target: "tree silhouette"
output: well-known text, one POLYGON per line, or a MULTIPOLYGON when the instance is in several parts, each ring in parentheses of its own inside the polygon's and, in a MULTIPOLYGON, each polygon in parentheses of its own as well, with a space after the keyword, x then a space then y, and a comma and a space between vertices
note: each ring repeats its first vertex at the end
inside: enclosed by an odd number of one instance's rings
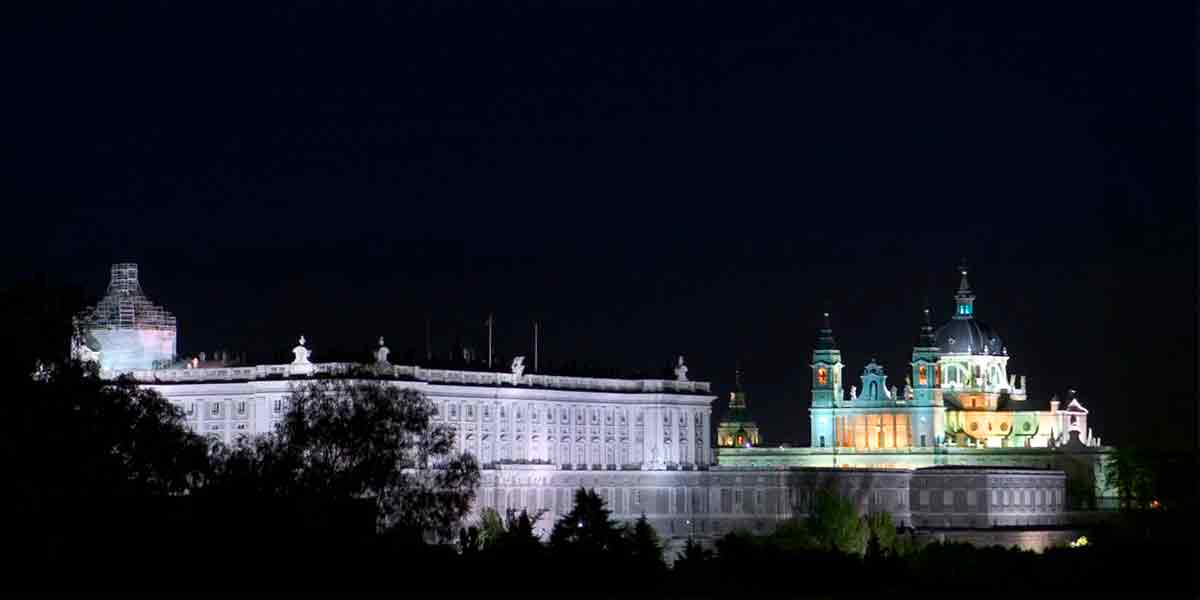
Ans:
POLYGON ((571 511, 559 519, 552 531, 550 543, 552 549, 572 552, 598 553, 623 549, 622 528, 609 518, 611 513, 605 506, 603 499, 598 496, 594 489, 579 488, 575 493, 574 498, 575 504, 571 511))
POLYGON ((270 437, 215 455, 213 488, 270 495, 304 497, 327 503, 364 497, 374 502, 380 530, 431 533, 441 540, 450 539, 456 524, 469 510, 479 478, 479 466, 472 456, 454 452, 451 428, 430 422, 436 408, 422 393, 371 380, 324 379, 311 381, 294 389, 289 398, 289 409, 270 437))
POLYGON ((813 505, 807 524, 808 532, 822 548, 835 549, 848 554, 861 554, 866 540, 867 526, 859 517, 853 503, 849 500, 829 490, 823 490, 815 494, 813 505))
POLYGON ((873 512, 863 517, 869 537, 867 550, 869 555, 872 551, 877 552, 880 556, 893 553, 896 547, 897 537, 896 528, 889 512, 873 512), (871 548, 872 542, 876 548, 871 548))
POLYGON ((625 529, 625 540, 630 558, 636 567, 645 571, 658 572, 666 568, 663 558, 663 548, 656 532, 643 513, 631 527, 625 529))
POLYGON ((702 544, 697 542, 694 538, 690 537, 686 540, 684 548, 678 555, 674 563, 673 568, 678 572, 700 572, 708 561, 712 560, 714 555, 712 550, 704 548, 702 544))
POLYGON ((48 365, 43 378, 26 376, 5 382, 15 394, 12 401, 0 403, 0 458, 6 466, 3 502, 10 526, 5 534, 12 546, 23 548, 21 559, 34 564, 64 564, 92 555, 91 564, 98 569, 111 555, 131 556, 142 549, 133 541, 150 526, 155 502, 188 493, 204 481, 208 466, 206 442, 186 428, 181 412, 154 391, 139 388, 130 380, 107 381, 100 379, 94 365, 69 361, 48 365), (95 556, 101 539, 112 554, 95 556))

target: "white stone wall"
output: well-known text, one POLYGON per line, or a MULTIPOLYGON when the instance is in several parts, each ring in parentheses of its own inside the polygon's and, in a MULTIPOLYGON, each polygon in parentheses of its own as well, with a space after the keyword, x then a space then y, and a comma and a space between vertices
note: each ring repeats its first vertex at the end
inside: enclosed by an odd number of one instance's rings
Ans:
POLYGON ((897 522, 911 523, 908 495, 910 472, 827 469, 775 470, 649 471, 565 471, 549 465, 503 465, 485 472, 471 519, 484 508, 494 508, 503 514, 508 509, 529 511, 531 515, 544 510, 542 518, 535 524, 535 531, 548 536, 555 521, 572 509, 574 492, 580 488, 594 489, 606 501, 614 519, 631 522, 643 514, 667 542, 678 542, 690 536, 708 540, 738 530, 769 534, 782 520, 806 517, 816 491, 827 488, 853 500, 861 513, 889 511, 897 522))
MULTIPOLYGON (((390 381, 394 385, 423 392, 438 408, 435 422, 454 428, 459 448, 476 456, 486 468, 505 463, 549 463, 573 470, 685 470, 706 469, 711 463, 711 404, 714 397, 707 394, 708 383, 692 382, 618 380, 524 376, 522 385, 512 385, 512 378, 494 378, 491 385, 478 385, 474 381, 505 374, 438 371, 424 372, 432 381, 390 381), (537 382, 570 386, 578 389, 555 389, 528 385, 537 382)), ((268 367, 138 372, 144 382, 151 374, 175 383, 147 383, 184 411, 189 426, 196 432, 226 443, 271 431, 287 409, 285 401, 295 385, 305 380, 280 378, 268 367)))
POLYGON ((1065 474, 1060 471, 1021 469, 941 467, 914 471, 910 493, 914 525, 921 528, 974 528, 983 529, 995 527, 1058 525, 1062 519, 1065 498, 1064 494, 1065 474))

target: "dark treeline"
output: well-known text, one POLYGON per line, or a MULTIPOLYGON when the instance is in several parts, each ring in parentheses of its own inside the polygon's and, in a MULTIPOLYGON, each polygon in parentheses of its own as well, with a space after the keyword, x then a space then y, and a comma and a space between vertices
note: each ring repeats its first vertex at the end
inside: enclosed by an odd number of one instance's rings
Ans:
POLYGON ((1107 597, 1116 590, 1153 591, 1160 597, 1194 597, 1195 454, 1138 449, 1119 453, 1107 467, 1122 492, 1121 517, 1089 529, 1086 544, 1038 553, 955 544, 916 544, 911 532, 899 530, 885 514, 858 515, 847 499, 821 494, 808 519, 787 522, 765 537, 738 532, 669 552, 647 520, 618 524, 593 490, 577 490, 574 508, 540 537, 541 515, 484 510, 477 519, 467 517, 481 469, 471 457, 454 453, 450 432, 431 423, 433 405, 421 395, 372 380, 316 379, 299 386, 274 434, 226 446, 190 432, 180 411, 158 395, 127 380, 103 381, 92 367, 70 360, 68 343, 79 298, 41 283, 5 292, 0 303, 12 333, 0 364, 9 396, 0 406, 0 459, 6 467, 3 499, 8 572, 42 590, 142 590, 158 592, 379 590, 392 595, 430 587, 450 594, 702 597, 855 597, 871 595, 968 594, 972 596, 1078 594, 1107 597))

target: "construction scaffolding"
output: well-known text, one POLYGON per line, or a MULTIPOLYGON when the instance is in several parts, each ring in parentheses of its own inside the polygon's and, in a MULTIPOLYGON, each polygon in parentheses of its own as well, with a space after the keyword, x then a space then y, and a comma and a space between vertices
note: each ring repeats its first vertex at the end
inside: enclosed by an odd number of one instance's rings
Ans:
POLYGON ((138 266, 134 263, 118 263, 111 266, 111 277, 106 294, 96 305, 83 312, 77 320, 85 335, 85 343, 91 351, 98 353, 101 368, 116 371, 151 368, 172 362, 175 358, 177 329, 176 317, 164 308, 153 303, 141 289, 138 277, 138 266))
POLYGON ((86 311, 84 321, 89 329, 121 329, 164 330, 175 331, 177 327, 176 317, 163 307, 154 304, 142 291, 138 278, 138 266, 134 263, 117 263, 111 267, 111 277, 106 294, 97 305, 86 311))

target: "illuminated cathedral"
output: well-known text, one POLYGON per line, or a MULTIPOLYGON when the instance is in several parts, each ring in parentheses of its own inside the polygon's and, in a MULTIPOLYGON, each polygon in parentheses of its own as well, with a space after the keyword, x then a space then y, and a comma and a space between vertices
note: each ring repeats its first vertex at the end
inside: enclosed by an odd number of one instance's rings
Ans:
POLYGON ((884 369, 873 360, 865 366, 858 384, 845 391, 841 355, 826 314, 826 323, 820 333, 812 359, 812 400, 810 415, 813 447, 865 450, 905 449, 950 446, 965 448, 1038 448, 1059 446, 1072 442, 1086 446, 1100 445, 1087 425, 1087 411, 1073 395, 1064 408, 1057 399, 1051 400, 1049 410, 1028 410, 1025 377, 1008 373, 1009 352, 998 333, 975 317, 975 296, 970 287, 966 268, 962 268, 953 317, 935 330, 931 324, 929 309, 924 310, 924 322, 913 350, 904 388, 889 387, 884 369))

